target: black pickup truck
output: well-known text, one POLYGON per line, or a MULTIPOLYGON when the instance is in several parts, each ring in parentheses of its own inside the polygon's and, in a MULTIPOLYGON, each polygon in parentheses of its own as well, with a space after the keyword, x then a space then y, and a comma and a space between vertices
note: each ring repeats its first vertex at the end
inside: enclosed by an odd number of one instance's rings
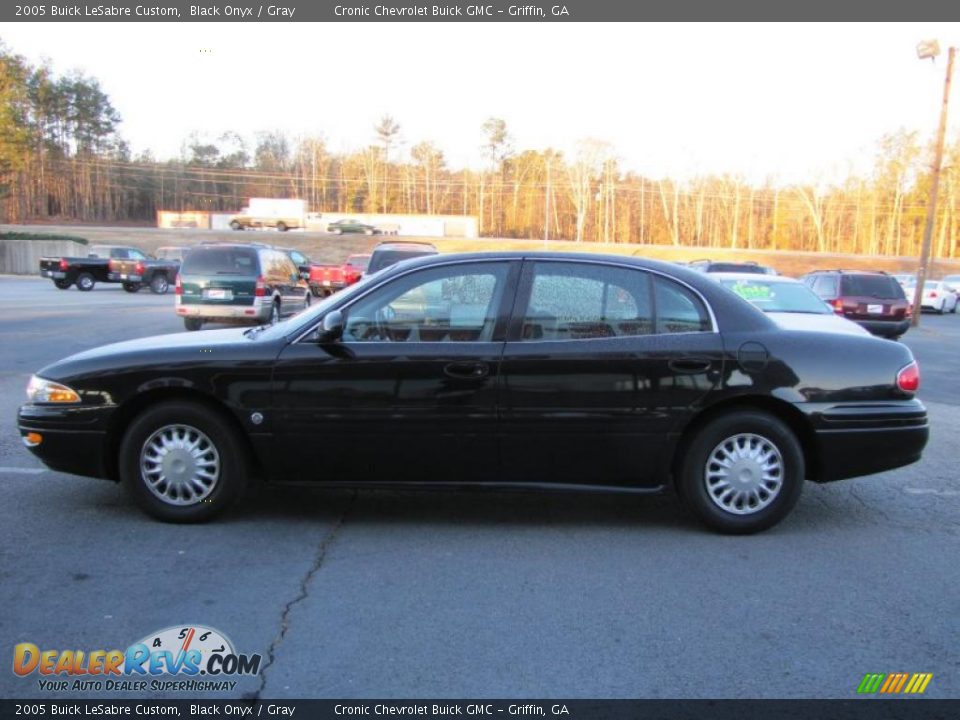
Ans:
POLYGON ((156 294, 165 294, 176 277, 180 263, 175 259, 156 260, 135 247, 121 246, 93 245, 86 257, 40 258, 40 275, 52 279, 57 288, 65 290, 75 284, 80 291, 91 291, 97 282, 122 283, 124 290, 134 293, 146 285, 156 294))

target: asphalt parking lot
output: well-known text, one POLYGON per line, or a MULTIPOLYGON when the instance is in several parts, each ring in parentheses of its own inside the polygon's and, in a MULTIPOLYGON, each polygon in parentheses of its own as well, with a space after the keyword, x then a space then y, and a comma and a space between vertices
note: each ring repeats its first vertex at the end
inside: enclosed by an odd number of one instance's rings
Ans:
MULTIPOLYGON (((21 641, 47 648, 122 648, 160 628, 194 622, 223 630, 241 652, 262 654, 265 667, 222 697, 425 698, 852 697, 865 672, 931 672, 927 697, 960 697, 960 612, 960 494, 956 432, 960 424, 960 315, 924 315, 921 328, 904 336, 922 365, 921 397, 931 414, 932 439, 922 462, 893 472, 822 486, 808 483, 797 509, 779 527, 755 537, 723 537, 707 532, 669 496, 629 497, 448 492, 435 494, 259 489, 218 522, 197 526, 163 525, 142 515, 117 485, 47 471, 22 447, 13 421, 30 373, 65 355, 108 342, 182 330, 171 296, 129 295, 115 286, 100 286, 90 293, 56 290, 47 280, 0 277, 0 430, 0 630, 5 654, 21 641)), ((0 698, 67 697, 39 692, 35 675, 25 679, 0 670, 0 698)))

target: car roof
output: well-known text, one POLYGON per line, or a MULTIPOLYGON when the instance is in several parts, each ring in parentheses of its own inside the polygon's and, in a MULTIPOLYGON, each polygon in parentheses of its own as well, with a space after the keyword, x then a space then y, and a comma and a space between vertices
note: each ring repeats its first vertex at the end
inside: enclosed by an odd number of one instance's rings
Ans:
POLYGON ((388 241, 386 242, 382 242, 374 247, 374 251, 388 249, 392 250, 401 249, 423 249, 428 248, 436 250, 436 246, 428 242, 406 241, 388 241))
POLYGON ((714 280, 722 280, 726 279, 733 280, 739 280, 756 282, 803 284, 798 280, 789 276, 754 273, 722 272, 714 272, 707 276, 714 280))
POLYGON ((874 270, 839 269, 830 269, 826 270, 813 270, 806 275, 824 274, 871 275, 892 277, 890 274, 884 271, 874 270))

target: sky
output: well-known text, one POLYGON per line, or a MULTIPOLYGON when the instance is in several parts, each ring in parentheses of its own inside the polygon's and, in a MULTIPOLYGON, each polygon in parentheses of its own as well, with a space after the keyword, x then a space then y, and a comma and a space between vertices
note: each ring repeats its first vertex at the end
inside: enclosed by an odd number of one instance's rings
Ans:
MULTIPOLYGON (((323 136, 333 152, 356 150, 374 142, 374 123, 388 113, 401 125, 400 157, 421 140, 431 140, 443 150, 449 167, 481 166, 482 124, 488 117, 504 118, 516 149, 559 149, 570 155, 585 137, 610 142, 621 167, 651 177, 685 178, 706 173, 739 173, 751 181, 824 183, 871 167, 880 136, 903 127, 933 138, 942 98, 947 45, 960 45, 960 23, 875 24, 431 23, 77 23, 21 23, 0 27, 0 37, 10 49, 36 63, 47 58, 59 74, 76 68, 99 79, 123 119, 121 133, 136 154, 149 148, 157 158, 177 157, 191 132, 212 140, 230 129, 250 138, 260 130, 282 130, 293 136, 323 136), (916 43, 938 37, 944 54, 935 62, 916 58, 916 43)), ((960 80, 954 82, 948 141, 960 141, 960 80)))

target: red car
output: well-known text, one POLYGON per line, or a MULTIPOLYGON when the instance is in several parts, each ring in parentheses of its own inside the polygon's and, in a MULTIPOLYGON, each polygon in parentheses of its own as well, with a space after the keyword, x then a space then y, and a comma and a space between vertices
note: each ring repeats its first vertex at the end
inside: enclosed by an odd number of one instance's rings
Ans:
POLYGON ((357 254, 349 256, 345 262, 341 265, 330 264, 326 265, 311 265, 308 281, 312 292, 317 298, 327 296, 356 282, 361 278, 370 259, 370 255, 357 254))

